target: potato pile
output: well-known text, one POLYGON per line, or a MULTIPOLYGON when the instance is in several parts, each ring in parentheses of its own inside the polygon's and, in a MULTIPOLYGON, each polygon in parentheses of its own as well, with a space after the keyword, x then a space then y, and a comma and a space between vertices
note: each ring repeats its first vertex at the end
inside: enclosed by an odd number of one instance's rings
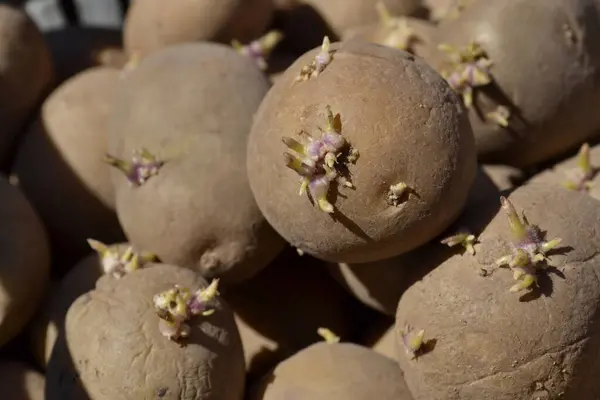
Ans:
POLYGON ((1 250, 0 275, 0 390, 7 399, 33 400, 482 400, 546 399, 591 400, 600 399, 600 241, 600 59, 600 4, 595 0, 136 0, 124 8, 121 29, 77 25, 45 31, 32 20, 25 5, 0 4, 0 85, 4 98, 0 135, 1 250))

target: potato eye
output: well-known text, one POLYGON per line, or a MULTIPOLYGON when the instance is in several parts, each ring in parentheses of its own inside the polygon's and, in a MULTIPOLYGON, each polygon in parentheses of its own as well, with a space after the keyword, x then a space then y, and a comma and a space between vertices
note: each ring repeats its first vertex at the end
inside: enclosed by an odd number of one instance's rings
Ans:
POLYGON ((173 300, 172 299, 169 303, 169 308, 172 309, 176 308, 177 307, 177 303, 173 300))

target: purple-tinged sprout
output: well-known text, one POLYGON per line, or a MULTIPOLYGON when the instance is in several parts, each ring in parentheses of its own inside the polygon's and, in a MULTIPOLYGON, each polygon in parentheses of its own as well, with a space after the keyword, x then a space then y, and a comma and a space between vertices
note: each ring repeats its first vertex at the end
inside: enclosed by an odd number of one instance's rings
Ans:
POLYGON ((441 239, 441 244, 444 244, 450 247, 455 247, 453 246, 461 245, 466 251, 472 255, 475 255, 475 250, 474 245, 477 239, 474 235, 467 231, 462 232, 458 233, 442 240, 441 239))
POLYGON ((389 189, 387 198, 388 204, 398 207, 402 202, 401 200, 409 188, 407 184, 401 182, 394 185, 391 185, 389 189))
POLYGON ((547 252, 555 248, 561 243, 561 239, 558 238, 548 241, 544 239, 538 226, 530 224, 523 212, 521 220, 512 203, 506 198, 502 196, 500 199, 502 207, 507 216, 512 236, 512 254, 503 257, 497 260, 496 264, 500 266, 507 266, 513 270, 514 278, 521 281, 510 290, 515 291, 531 288, 536 282, 536 269, 539 262, 547 260, 547 252))
POLYGON ((507 107, 499 105, 495 110, 490 112, 486 114, 487 119, 501 127, 505 128, 509 127, 510 111, 507 107))
POLYGON ((156 313, 160 319, 159 324, 160 332, 170 340, 177 342, 181 339, 189 336, 191 329, 187 323, 193 316, 208 316, 215 312, 210 307, 210 303, 218 294, 218 279, 214 279, 209 286, 204 289, 200 289, 194 293, 187 289, 176 285, 172 288, 157 294, 153 297, 153 301, 156 313))
POLYGON ((134 150, 131 162, 124 161, 109 154, 105 154, 105 162, 123 172, 130 183, 131 187, 138 187, 142 185, 152 177, 158 175, 159 171, 164 165, 165 161, 158 159, 146 149, 142 149, 140 150, 134 150))
POLYGON ((571 190, 582 191, 588 191, 593 185, 592 181, 596 173, 596 169, 591 165, 590 154, 590 147, 588 143, 584 143, 581 147, 578 154, 577 168, 568 172, 570 179, 562 184, 564 187, 571 190))
POLYGON ((280 43, 283 38, 282 32, 275 30, 269 32, 260 38, 251 42, 246 45, 242 45, 238 40, 232 40, 231 44, 233 48, 241 54, 248 57, 253 60, 259 69, 265 71, 268 67, 267 60, 274 48, 280 43))
POLYGON ((313 178, 309 181, 308 185, 308 189, 311 195, 321 210, 327 213, 333 213, 334 209, 333 205, 328 201, 327 197, 330 186, 331 180, 327 176, 323 175, 323 176, 313 178))
POLYGON ((412 46, 419 38, 409 26, 406 18, 392 16, 383 1, 378 1, 375 6, 382 27, 390 30, 390 32, 381 44, 390 47, 412 52, 412 46))
POLYGON ((322 337, 327 344, 332 344, 339 343, 341 339, 334 332, 327 328, 321 327, 317 329, 317 334, 322 337))
POLYGON ((151 253, 145 253, 141 254, 133 251, 133 247, 130 246, 122 253, 117 250, 116 246, 112 247, 112 248, 101 242, 93 239, 87 239, 89 246, 98 253, 104 273, 108 275, 109 274, 118 279, 143 267, 144 264, 156 260, 156 256, 151 253))
POLYGON ((406 324, 404 328, 401 332, 402 343, 406 353, 411 356, 411 359, 416 359, 418 355, 422 349, 424 344, 424 338, 425 330, 422 329, 416 332, 409 324, 406 324))
POLYGON ((315 78, 319 76, 331 62, 333 58, 333 53, 330 49, 330 41, 329 37, 325 36, 322 44, 320 52, 318 52, 313 60, 310 64, 303 67, 302 68, 299 75, 296 77, 295 82, 300 82, 315 78))

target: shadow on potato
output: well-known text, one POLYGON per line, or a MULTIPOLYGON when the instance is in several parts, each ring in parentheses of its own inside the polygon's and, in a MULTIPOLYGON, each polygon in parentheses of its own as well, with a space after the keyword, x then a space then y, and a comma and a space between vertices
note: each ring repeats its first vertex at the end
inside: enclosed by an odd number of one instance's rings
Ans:
POLYGON ((337 41, 338 37, 320 14, 311 6, 306 4, 302 4, 290 10, 275 12, 274 29, 280 29, 284 34, 284 38, 279 47, 299 55, 316 47, 321 45, 324 36, 328 36, 332 42, 337 41))

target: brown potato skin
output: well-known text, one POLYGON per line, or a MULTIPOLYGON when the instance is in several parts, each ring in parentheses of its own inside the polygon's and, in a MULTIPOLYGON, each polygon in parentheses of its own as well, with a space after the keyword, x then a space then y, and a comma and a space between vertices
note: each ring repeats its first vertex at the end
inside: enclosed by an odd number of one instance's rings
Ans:
POLYGON ((161 335, 152 300, 154 295, 177 284, 194 290, 207 286, 207 282, 196 273, 188 269, 162 264, 150 264, 146 267, 120 279, 104 276, 97 281, 96 289, 79 297, 69 309, 65 322, 65 338, 59 338, 49 364, 47 378, 47 399, 89 399, 81 392, 84 387, 89 397, 96 400, 124 398, 138 399, 155 398, 160 391, 165 393, 162 399, 177 400, 205 399, 210 400, 242 400, 244 386, 244 359, 239 335, 230 309, 221 298, 216 298, 214 314, 209 317, 197 317, 189 321, 192 331, 184 348, 161 335))
POLYGON ((12 361, 3 361, 0 361, 0 390, 4 399, 17 400, 45 400, 44 392, 45 380, 44 376, 24 363, 12 361))
POLYGON ((395 362, 365 347, 349 343, 328 344, 321 342, 306 348, 279 364, 249 395, 248 400, 277 400, 284 399, 305 400, 365 400, 380 399, 413 400, 407 389, 400 370, 395 362))
POLYGON ((596 372, 600 366, 598 335, 595 326, 600 310, 598 243, 595 238, 600 230, 600 209, 598 201, 584 194, 565 190, 548 185, 524 185, 509 196, 518 212, 525 211, 529 221, 547 232, 547 239, 562 238, 561 247, 573 250, 550 255, 550 264, 560 271, 540 281, 545 294, 540 297, 508 292, 514 282, 511 271, 501 269, 486 277, 479 276, 480 268, 492 269, 496 260, 509 252, 509 225, 504 212, 499 212, 480 236, 476 256, 456 255, 432 271, 421 271, 426 275, 404 293, 399 303, 396 319, 397 329, 407 323, 426 332, 426 339, 437 339, 437 344, 431 352, 420 357, 416 363, 403 354, 398 358, 407 383, 415 399, 491 399, 560 398, 568 400, 599 397, 600 387, 596 372))
POLYGON ((250 382, 261 377, 277 364, 298 351, 320 340, 316 333, 318 328, 325 326, 343 337, 351 337, 354 332, 353 323, 358 319, 353 315, 352 300, 328 275, 323 269, 323 263, 308 256, 298 256, 295 250, 289 249, 283 253, 267 267, 254 277, 224 293, 224 298, 234 311, 246 358, 247 378, 250 382))
POLYGON ((165 262, 192 268, 207 277, 220 277, 223 284, 236 283, 248 278, 264 267, 283 249, 284 243, 264 219, 254 201, 245 170, 246 144, 253 116, 269 86, 268 80, 253 63, 227 46, 207 43, 173 46, 143 60, 137 68, 129 74, 116 104, 110 131, 110 154, 122 159, 130 159, 133 151, 143 147, 168 160, 159 172, 140 187, 132 188, 121 171, 113 170, 112 176, 116 191, 118 217, 129 241, 138 247, 152 251, 165 262))
MULTIPOLYGON (((353 28, 362 26, 377 22, 379 18, 375 6, 376 1, 370 0, 303 0, 304 3, 308 4, 321 14, 334 31, 341 35, 347 30, 353 28)), ((411 15, 417 12, 421 6, 421 0, 383 0, 391 15, 399 16, 404 15, 411 15)))
POLYGON ((42 35, 35 24, 21 8, 16 7, 5 4, 0 4, 0 59, 4 60, 0 68, 0 122, 2 126, 2 134, 0 134, 0 164, 4 164, 11 156, 12 148, 19 133, 41 98, 48 91, 53 79, 53 68, 50 53, 42 35))
POLYGON ((362 263, 393 257, 418 247, 442 232, 457 218, 464 205, 476 172, 473 136, 458 99, 443 79, 422 60, 399 50, 362 42, 333 43, 334 59, 320 76, 301 83, 293 83, 301 68, 309 63, 316 53, 316 49, 300 57, 274 85, 263 101, 255 117, 248 146, 248 173, 254 196, 266 219, 290 244, 326 261, 362 263), (298 196, 299 177, 296 172, 286 167, 282 155, 286 148, 281 141, 282 136, 296 137, 303 130, 317 136, 325 123, 325 110, 327 105, 341 115, 343 135, 360 154, 358 161, 349 167, 356 190, 342 188, 334 203, 337 212, 331 216, 312 205, 307 195, 298 196), (389 186, 403 181, 412 187, 420 197, 413 196, 398 208, 387 203, 389 186), (423 158, 424 154, 436 154, 434 158, 423 158))
MULTIPOLYGON (((493 1, 480 1, 465 9, 459 17, 439 26, 437 41, 465 47, 471 40, 478 41, 494 63, 491 70, 500 92, 487 89, 476 94, 476 105, 483 115, 495 109, 499 103, 516 108, 509 130, 488 122, 478 116, 474 110, 469 113, 477 144, 479 159, 483 162, 500 163, 522 168, 532 166, 575 148, 588 137, 595 136, 600 125, 600 116, 595 105, 600 101, 600 90, 595 83, 600 77, 600 42, 596 39, 600 33, 600 13, 594 0, 510 0, 501 2, 493 1), (525 38, 544 37, 543 43, 525 38)), ((438 69, 447 59, 438 55, 428 59, 438 69)))
POLYGON ((115 195, 110 176, 110 167, 103 161, 107 149, 109 116, 120 85, 119 71, 111 68, 98 67, 82 72, 62 84, 45 100, 37 119, 26 132, 19 145, 11 172, 19 179, 19 185, 35 207, 48 230, 55 257, 62 266, 71 266, 90 251, 86 239, 91 238, 109 243, 122 241, 124 236, 115 212, 115 195))
POLYGON ((129 6, 124 26, 124 45, 126 52, 130 55, 136 54, 142 57, 168 46, 189 42, 205 40, 227 43, 234 39, 246 42, 258 38, 267 27, 271 19, 274 6, 271 0, 179 0, 175 2, 159 0, 144 0, 134 2, 129 6))
POLYGON ((50 259, 49 248, 45 230, 35 210, 21 191, 16 187, 10 184, 5 177, 0 176, 0 196, 2 203, 0 210, 0 225, 4 230, 0 244, 2 250, 3 258, 0 264, 0 276, 2 276, 2 286, 0 292, 0 346, 4 345, 18 334, 33 315, 41 300, 48 284, 49 279, 50 259))
MULTIPOLYGON (((368 263, 352 264, 344 263, 328 264, 328 270, 341 285, 360 301, 373 309, 389 316, 395 316, 398 302, 402 294, 411 284, 411 277, 414 269, 422 269, 425 265, 435 267, 456 252, 460 252, 461 248, 450 249, 438 242, 443 238, 452 235, 460 229, 468 228, 472 230, 478 229, 475 223, 465 221, 475 212, 485 218, 485 214, 481 212, 482 206, 491 202, 497 203, 500 193, 498 189, 484 171, 479 169, 476 178, 469 195, 465 209, 458 221, 438 238, 412 251, 393 258, 368 263)), ((481 223, 486 222, 483 217, 481 223)))

